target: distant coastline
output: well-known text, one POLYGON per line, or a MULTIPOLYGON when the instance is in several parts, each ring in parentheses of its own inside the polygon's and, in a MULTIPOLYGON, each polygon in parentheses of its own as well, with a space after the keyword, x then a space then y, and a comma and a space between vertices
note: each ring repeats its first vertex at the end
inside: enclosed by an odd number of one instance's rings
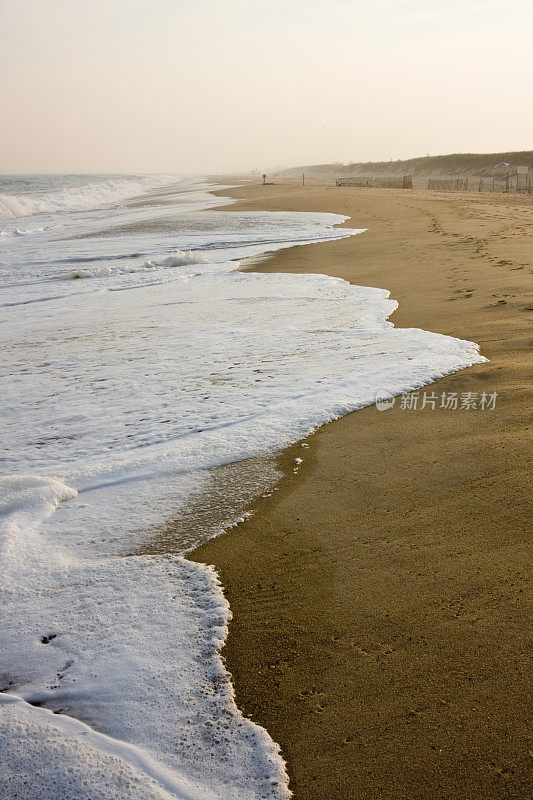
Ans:
POLYGON ((513 171, 519 166, 527 166, 530 172, 533 172, 533 150, 527 151, 504 152, 484 154, 461 153, 420 157, 409 159, 374 162, 360 162, 317 164, 273 170, 275 176, 298 177, 304 172, 307 176, 316 178, 346 176, 396 176, 411 175, 416 178, 426 178, 433 175, 466 176, 480 176, 491 177, 500 175, 504 171, 513 171), (508 163, 508 167, 495 166, 508 163))

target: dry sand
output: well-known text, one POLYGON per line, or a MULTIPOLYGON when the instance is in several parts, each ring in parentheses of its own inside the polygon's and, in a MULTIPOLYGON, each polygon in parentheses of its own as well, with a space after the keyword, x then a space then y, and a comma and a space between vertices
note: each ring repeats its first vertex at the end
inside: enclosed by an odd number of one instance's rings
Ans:
POLYGON ((339 212, 353 217, 348 226, 369 228, 368 233, 336 242, 303 246, 280 252, 255 269, 280 272, 317 272, 340 276, 358 284, 387 288, 400 305, 392 320, 398 326, 412 326, 477 341, 490 361, 436 382, 434 392, 498 392, 495 411, 391 410, 364 409, 330 424, 279 457, 286 474, 273 498, 257 500, 255 516, 194 552, 194 558, 217 566, 234 614, 225 654, 241 709, 264 726, 283 749, 296 800, 442 800, 487 800, 531 797, 528 775, 527 540, 529 485, 527 424, 528 334, 533 243, 533 202, 527 197, 455 195, 288 184, 263 187, 248 183, 226 193, 245 200, 232 208, 339 212), (305 457, 297 475, 291 470, 295 456, 305 457))

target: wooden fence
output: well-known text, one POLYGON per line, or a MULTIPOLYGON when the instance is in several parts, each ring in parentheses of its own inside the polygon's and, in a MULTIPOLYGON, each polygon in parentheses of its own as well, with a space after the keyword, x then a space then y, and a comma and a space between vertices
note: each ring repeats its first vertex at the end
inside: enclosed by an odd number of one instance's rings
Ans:
MULTIPOLYGON (((433 191, 446 192, 492 192, 533 194, 533 179, 524 173, 501 174, 496 177, 481 177, 473 176, 461 178, 455 177, 445 177, 431 178, 415 177, 416 188, 426 188, 433 191)), ((402 177, 362 177, 336 178, 337 187, 359 187, 405 189, 413 189, 413 178, 410 174, 402 177)))
POLYGON ((449 178, 450 179, 436 178, 428 178, 427 189, 436 191, 483 192, 495 192, 532 194, 533 186, 532 179, 526 174, 510 174, 505 176, 491 177, 449 178))
POLYGON ((403 178, 392 177, 388 178, 357 177, 351 178, 339 178, 335 181, 337 186, 364 187, 387 188, 413 189, 412 176, 403 176, 403 178))
POLYGON ((462 179, 460 178, 450 179, 439 179, 429 178, 427 186, 428 190, 447 191, 469 191, 469 178, 462 179))

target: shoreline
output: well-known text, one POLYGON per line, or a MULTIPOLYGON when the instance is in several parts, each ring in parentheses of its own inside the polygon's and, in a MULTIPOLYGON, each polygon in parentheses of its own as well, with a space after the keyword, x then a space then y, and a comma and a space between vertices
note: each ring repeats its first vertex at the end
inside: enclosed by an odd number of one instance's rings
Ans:
POLYGON ((357 237, 282 250, 247 268, 257 271, 323 273, 388 290, 400 306, 391 317, 396 326, 420 328, 476 341, 490 361, 441 379, 427 387, 436 393, 498 392, 496 410, 403 410, 397 405, 386 413, 369 406, 322 427, 303 443, 297 443, 277 457, 284 474, 277 493, 254 502, 255 516, 190 553, 189 558, 216 565, 234 616, 223 654, 233 678, 238 707, 267 729, 286 757, 295 800, 366 798, 478 798, 523 798, 527 796, 527 718, 523 693, 527 664, 524 632, 527 628, 525 557, 528 498, 528 445, 523 427, 528 373, 525 367, 528 277, 526 224, 533 219, 531 199, 341 188, 289 183, 265 187, 248 182, 220 194, 241 199, 231 210, 331 211, 351 217, 344 225, 369 228, 357 237), (294 474, 296 456, 305 459, 294 474))

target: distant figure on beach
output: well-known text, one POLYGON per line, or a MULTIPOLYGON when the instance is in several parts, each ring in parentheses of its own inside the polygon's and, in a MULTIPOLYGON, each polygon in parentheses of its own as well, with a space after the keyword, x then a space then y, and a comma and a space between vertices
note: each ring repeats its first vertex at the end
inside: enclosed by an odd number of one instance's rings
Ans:
POLYGON ((339 178, 338 180, 337 178, 336 184, 338 187, 343 185, 343 178, 339 178))
POLYGON ((267 178, 266 174, 263 174, 263 186, 267 185, 266 184, 266 176, 267 178))

